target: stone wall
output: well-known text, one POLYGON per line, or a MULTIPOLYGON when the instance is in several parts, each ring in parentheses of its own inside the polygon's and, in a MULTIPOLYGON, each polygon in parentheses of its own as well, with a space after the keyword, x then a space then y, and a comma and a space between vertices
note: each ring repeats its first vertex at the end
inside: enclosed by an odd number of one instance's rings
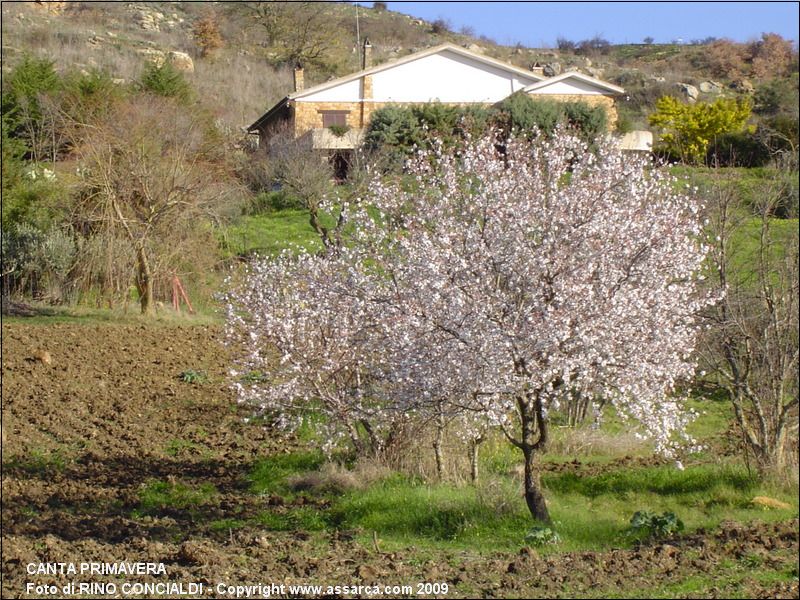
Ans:
POLYGON ((352 128, 364 128, 368 126, 373 112, 391 103, 361 102, 296 102, 294 106, 294 126, 295 136, 299 137, 312 129, 318 129, 323 127, 322 111, 349 111, 345 122, 352 128))
POLYGON ((363 124, 361 106, 362 102, 296 102, 294 108, 294 120, 295 136, 299 137, 310 130, 323 127, 322 113, 319 111, 349 111, 346 121, 347 125, 353 128, 363 128, 363 124))
MULTIPOLYGON (((349 127, 361 129, 368 126, 373 112, 385 106, 398 103, 367 102, 296 102, 294 106, 294 126, 295 136, 299 137, 310 130, 323 128, 321 111, 349 111, 346 122, 349 127)), ((565 102, 583 102, 591 106, 603 106, 606 110, 608 122, 608 130, 612 132, 618 119, 614 98, 610 96, 594 95, 535 95, 534 99, 550 99, 565 102)), ((399 103, 405 106, 409 103, 399 103)))

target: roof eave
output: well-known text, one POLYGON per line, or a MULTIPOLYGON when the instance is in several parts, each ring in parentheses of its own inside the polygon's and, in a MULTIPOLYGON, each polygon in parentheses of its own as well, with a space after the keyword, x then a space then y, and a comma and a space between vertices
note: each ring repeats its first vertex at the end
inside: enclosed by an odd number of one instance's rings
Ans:
POLYGON ((263 123, 269 120, 282 109, 286 107, 292 95, 288 95, 266 112, 247 128, 248 133, 249 132, 257 131, 263 123))
POLYGON ((617 95, 626 94, 623 88, 578 72, 566 72, 564 74, 543 80, 522 88, 524 92, 530 92, 539 90, 568 79, 573 78, 584 82, 604 90, 612 94, 617 95))

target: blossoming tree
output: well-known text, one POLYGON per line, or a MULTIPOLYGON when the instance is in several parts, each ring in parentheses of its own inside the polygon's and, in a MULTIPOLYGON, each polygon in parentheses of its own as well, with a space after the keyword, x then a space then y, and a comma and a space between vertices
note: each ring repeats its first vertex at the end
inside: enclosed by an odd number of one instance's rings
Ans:
MULTIPOLYGON (((687 419, 675 397, 676 387, 694 373, 693 352, 697 331, 694 314, 713 299, 699 291, 697 273, 705 256, 698 205, 689 197, 675 192, 672 180, 642 158, 625 156, 610 143, 600 141, 592 151, 569 133, 562 132, 533 142, 485 139, 469 144, 459 153, 423 152, 407 167, 404 177, 376 179, 365 199, 349 214, 351 234, 344 251, 328 258, 328 274, 313 281, 327 290, 307 304, 309 315, 299 319, 258 298, 275 279, 262 280, 253 290, 252 310, 269 313, 268 320, 252 319, 246 324, 254 352, 264 352, 263 330, 282 329, 286 338, 305 336, 307 318, 324 324, 339 310, 351 331, 370 331, 369 335, 344 335, 345 347, 359 348, 320 372, 342 372, 355 355, 368 372, 379 410, 445 410, 473 428, 498 427, 525 458, 525 500, 534 519, 550 521, 540 482, 538 458, 549 440, 549 415, 576 394, 614 404, 622 415, 636 419, 665 455, 675 451, 687 419)), ((358 392, 337 399, 348 410, 364 411, 358 392)), ((310 280, 281 279, 281 289, 306 290, 310 280)), ((272 398, 282 384, 280 378, 268 386, 272 398)), ((283 389, 276 394, 285 398, 299 391, 283 389)))
POLYGON ((296 428, 312 410, 324 415, 329 449, 343 437, 348 438, 357 452, 375 451, 380 445, 375 422, 381 415, 380 407, 374 401, 372 390, 381 368, 381 356, 375 319, 377 314, 364 296, 365 287, 348 276, 346 265, 354 260, 345 252, 337 258, 302 254, 297 258, 287 254, 275 260, 265 260, 252 264, 242 281, 229 296, 227 328, 228 341, 242 350, 233 371, 240 401, 255 405, 263 412, 278 414, 278 424, 288 429, 296 428))

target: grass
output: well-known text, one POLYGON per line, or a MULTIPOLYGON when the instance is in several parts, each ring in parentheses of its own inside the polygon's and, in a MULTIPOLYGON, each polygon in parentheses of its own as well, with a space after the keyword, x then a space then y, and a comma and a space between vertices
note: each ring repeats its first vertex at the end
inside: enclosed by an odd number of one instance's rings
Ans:
POLYGON ((670 167, 671 173, 679 178, 682 190, 687 183, 692 187, 696 186, 701 193, 719 188, 732 190, 739 199, 749 206, 756 206, 762 201, 765 191, 779 195, 781 205, 791 212, 791 207, 794 206, 794 215, 796 219, 798 191, 800 184, 795 173, 770 167, 756 167, 752 168, 736 167, 724 167, 716 168, 696 166, 677 165, 670 167))
POLYGON ((243 528, 247 525, 247 521, 240 519, 228 518, 226 519, 222 519, 211 521, 209 524, 209 529, 218 532, 226 532, 243 528))
POLYGON ((208 376, 206 372, 202 370, 190 369, 181 372, 178 377, 182 382, 192 384, 200 384, 208 382, 208 376))
POLYGON ((91 308, 80 306, 53 306, 40 304, 26 300, 25 304, 32 307, 36 314, 32 316, 3 316, 3 322, 7 323, 36 325, 73 324, 84 324, 89 325, 101 323, 105 325, 120 325, 143 324, 159 326, 207 325, 217 323, 219 318, 216 314, 210 311, 190 315, 185 312, 179 315, 175 313, 169 308, 163 308, 158 311, 155 317, 144 317, 139 312, 138 305, 132 304, 127 312, 119 309, 91 308))
POLYGON ((181 482, 161 481, 150 481, 139 490, 139 508, 134 511, 134 516, 156 514, 168 509, 186 512, 194 519, 198 509, 215 502, 218 496, 216 488, 211 484, 189 485, 181 482))
MULTIPOLYGON (((761 229, 762 224, 759 218, 748 218, 734 234, 731 244, 733 251, 731 255, 731 269, 733 273, 744 286, 758 284, 758 267, 761 229)), ((769 223, 770 235, 773 244, 766 253, 768 265, 776 266, 780 259, 784 258, 790 244, 797 244, 798 219, 771 219, 769 223)))
MULTIPOLYGON (((430 484, 417 477, 388 472, 371 479, 362 477, 358 484, 330 494, 323 479, 342 470, 328 469, 320 452, 302 452, 276 455, 256 461, 250 475, 250 491, 255 494, 278 495, 286 499, 282 506, 258 515, 258 526, 277 531, 300 529, 311 532, 356 531, 365 545, 371 545, 374 531, 385 550, 413 547, 421 551, 436 552, 443 549, 469 550, 488 553, 499 550, 513 551, 525 545, 525 536, 534 524, 523 501, 519 451, 498 437, 487 440, 481 447, 481 481, 478 485, 430 484), (300 495, 323 500, 324 509, 292 505, 290 500, 300 495), (318 486, 298 492, 292 483, 302 479, 316 481, 318 486)), ((542 456, 543 464, 579 462, 577 467, 545 472, 541 478, 560 543, 543 547, 540 552, 589 551, 631 546, 636 540, 630 533, 630 519, 638 509, 655 513, 674 512, 689 533, 700 528, 713 529, 723 521, 784 520, 798 516, 798 489, 757 480, 734 459, 721 457, 713 448, 684 460, 688 468, 680 471, 672 465, 651 465, 617 460, 632 456, 647 456, 651 451, 647 444, 631 445, 621 421, 610 413, 598 432, 593 432, 589 442, 576 445, 570 438, 581 437, 583 430, 561 429, 555 432, 554 451, 542 456), (763 494, 789 503, 791 509, 765 510, 751 504, 752 498, 763 494)), ((700 413, 689 431, 703 443, 726 433, 732 418, 730 404, 723 398, 692 398, 688 404, 700 413)), ((352 469, 353 477, 360 478, 358 468, 352 469)))
POLYGON ((687 432, 698 439, 708 439, 726 431, 729 424, 734 417, 732 404, 726 396, 718 391, 714 397, 690 398, 687 402, 687 408, 694 409, 698 414, 697 418, 687 426, 687 432))
MULTIPOLYGON (((360 533, 364 544, 370 544, 373 531, 380 538, 382 547, 388 550, 413 546, 419 549, 467 549, 482 552, 513 550, 525 545, 525 535, 534 524, 521 497, 521 481, 517 476, 496 474, 505 470, 506 457, 485 456, 484 472, 494 473, 478 485, 427 484, 418 478, 393 473, 371 484, 339 494, 323 494, 330 508, 324 509, 289 505, 258 515, 258 525, 274 531, 304 530, 309 531, 353 530, 360 533)), ((685 523, 687 531, 718 526, 723 521, 783 520, 797 516, 797 493, 754 481, 743 468, 729 465, 701 465, 681 471, 671 466, 639 467, 610 465, 598 475, 579 475, 572 472, 544 473, 542 481, 561 544, 544 547, 542 552, 585 551, 630 546, 635 540, 629 533, 630 520, 635 511, 673 512, 685 523), (765 511, 749 504, 755 495, 768 495, 790 503, 792 509, 765 511)), ((287 481, 309 471, 320 471, 322 456, 311 452, 281 455, 258 461, 251 474, 251 492, 294 496, 287 481)))
POLYGON ((3 468, 15 469, 19 469, 32 475, 36 475, 45 476, 52 473, 63 472, 66 468, 68 460, 60 450, 47 450, 39 448, 32 448, 27 456, 13 456, 7 461, 3 461, 3 468))
POLYGON ((325 462, 321 452, 302 452, 277 455, 261 459, 256 462, 249 476, 251 491, 256 494, 289 493, 287 482, 289 476, 314 470, 320 467, 325 462))
POLYGON ((210 458, 214 455, 213 451, 207 446, 190 440, 182 439, 172 439, 164 449, 164 453, 169 456, 174 457, 196 454, 206 458, 210 458))
POLYGON ((311 251, 321 250, 322 245, 318 236, 310 225, 308 211, 296 209, 285 209, 262 214, 242 217, 237 223, 224 230, 222 243, 225 251, 233 256, 246 256, 252 254, 275 256, 286 248, 299 247, 311 251))
POLYGON ((659 583, 653 586, 622 587, 616 586, 612 589, 593 589, 589 595, 585 590, 578 590, 574 597, 635 598, 669 598, 702 597, 752 598, 752 582, 757 582, 763 585, 793 581, 797 576, 791 569, 759 571, 758 566, 748 563, 746 556, 740 561, 722 561, 707 572, 700 572, 673 583, 659 583))
POLYGON ((264 512, 258 515, 255 521, 265 528, 271 531, 294 531, 298 530, 307 531, 323 531, 329 529, 329 525, 328 518, 315 507, 298 507, 282 513, 274 512, 264 512))
POLYGON ((616 60, 626 60, 655 61, 678 55, 687 51, 687 46, 675 44, 622 44, 612 46, 612 51, 616 60))

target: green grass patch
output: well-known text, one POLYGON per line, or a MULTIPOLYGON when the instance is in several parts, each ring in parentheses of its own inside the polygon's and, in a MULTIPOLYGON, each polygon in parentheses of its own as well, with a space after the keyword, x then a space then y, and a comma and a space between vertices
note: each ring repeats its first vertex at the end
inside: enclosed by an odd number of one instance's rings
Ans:
MULTIPOLYGON (((311 252, 321 250, 322 246, 321 240, 310 224, 308 211, 299 209, 285 209, 263 214, 243 217, 223 231, 221 242, 224 252, 234 256, 244 256, 252 254, 275 256, 285 249, 301 247, 311 252)), ((332 217, 322 221, 325 226, 333 227, 334 223, 332 217)))
POLYGON ((227 518, 228 519, 223 519, 211 521, 208 526, 210 530, 218 532, 226 532, 233 530, 241 529, 247 526, 247 521, 241 519, 227 518))
MULTIPOLYGON (((734 233, 731 245, 732 250, 731 259, 731 271, 743 285, 758 285, 757 272, 759 260, 761 228, 762 224, 759 218, 750 218, 734 233)), ((765 259, 768 265, 774 265, 786 256, 786 251, 790 244, 797 244, 798 219, 771 219, 769 225, 772 244, 765 253, 765 259)))
POLYGON ((34 325, 77 324, 93 325, 101 323, 105 326, 128 325, 167 326, 183 326, 215 324, 219 322, 219 316, 211 310, 203 311, 196 307, 201 312, 191 315, 184 311, 180 314, 176 314, 171 308, 162 308, 152 317, 140 315, 138 304, 131 304, 127 311, 120 309, 106 309, 90 308, 82 306, 51 306, 26 301, 25 304, 33 308, 35 314, 30 316, 3 316, 3 323, 34 325))
POLYGON ((667 59, 687 52, 687 47, 683 45, 673 44, 622 44, 611 46, 610 51, 616 60, 638 60, 648 62, 667 59))
POLYGON ((139 492, 139 508, 136 512, 138 516, 146 514, 154 514, 169 509, 192 512, 199 508, 213 503, 217 500, 218 492, 212 484, 206 483, 194 486, 179 482, 157 481, 150 481, 139 492))
POLYGON ((785 215, 797 217, 798 194, 800 186, 796 173, 769 167, 746 168, 742 167, 725 167, 715 168, 695 166, 678 165, 670 167, 671 173, 679 178, 680 189, 684 189, 687 183, 692 187, 697 187, 701 194, 717 189, 730 190, 748 206, 756 206, 762 201, 766 189, 779 195, 778 203, 785 215))
MULTIPOLYGON (((262 527, 279 532, 300 529, 308 531, 354 530, 361 532, 363 543, 370 544, 373 531, 380 537, 382 548, 391 549, 413 546, 419 549, 467 549, 480 552, 516 549, 526 544, 525 536, 534 525, 523 500, 521 478, 507 474, 512 455, 498 449, 484 460, 486 480, 477 485, 428 484, 415 477, 393 474, 360 489, 354 489, 338 495, 326 494, 330 508, 284 507, 259 514, 257 520, 262 527)), ((684 522, 687 531, 718 526, 721 521, 784 520, 797 515, 797 495, 759 483, 740 467, 703 465, 681 471, 671 466, 646 467, 616 466, 609 464, 601 474, 585 475, 569 472, 543 474, 543 485, 560 543, 543 545, 541 552, 585 551, 631 546, 635 541, 630 528, 632 515, 637 511, 672 512, 684 522), (791 509, 766 511, 749 504, 755 495, 768 495, 789 502, 791 509)), ((291 494, 286 478, 320 469, 323 456, 315 453, 295 453, 260 460, 251 474, 251 489, 256 493, 291 494)))
POLYGON ((691 398, 686 403, 687 408, 694 409, 698 414, 697 418, 688 425, 687 432, 697 439, 705 440, 726 432, 734 416, 733 409, 731 402, 725 394, 715 390, 715 395, 711 397, 691 398))
POLYGON ((375 531, 387 543, 397 546, 427 544, 485 549, 517 547, 521 546, 525 533, 533 524, 523 504, 519 502, 503 505, 507 492, 503 491, 495 498, 480 488, 445 485, 426 485, 407 477, 395 476, 363 490, 349 493, 336 502, 330 511, 329 521, 337 528, 375 531))
POLYGON ((555 492, 580 495, 589 498, 594 498, 606 494, 618 496, 635 493, 647 493, 662 496, 684 496, 705 492, 722 487, 730 487, 747 491, 756 487, 756 482, 744 470, 706 466, 701 466, 681 471, 671 466, 612 470, 597 476, 581 476, 571 473, 547 474, 543 475, 543 483, 546 488, 555 492))
POLYGON ((298 530, 309 531, 324 531, 331 528, 329 516, 318 509, 314 507, 299 507, 289 509, 284 512, 280 512, 266 511, 259 514, 256 518, 256 522, 264 528, 271 531, 294 531, 298 530))
POLYGON ((67 464, 67 460, 59 450, 46 450, 34 448, 25 456, 11 456, 8 461, 3 462, 3 469, 18 469, 32 475, 45 475, 58 472, 63 472, 66 468, 67 464))
POLYGON ((173 439, 168 443, 164 449, 164 453, 169 456, 174 457, 189 455, 198 455, 207 458, 211 458, 214 454, 210 448, 203 444, 184 439, 173 439))
POLYGON ((289 476, 315 470, 323 464, 324 458, 321 452, 304 452, 275 455, 260 459, 256 462, 249 476, 251 492, 258 494, 268 494, 272 493, 285 494, 289 492, 286 481, 289 476))
POLYGON ((573 473, 544 474, 543 482, 557 528, 567 545, 577 550, 589 548, 605 548, 629 543, 628 531, 632 514, 639 510, 647 510, 655 513, 674 512, 684 523, 688 531, 700 528, 713 528, 728 519, 744 522, 755 520, 782 520, 797 516, 797 497, 757 482, 744 469, 726 466, 702 465, 681 471, 671 467, 618 468, 599 475, 580 476, 573 473), (766 512, 750 504, 753 496, 766 495, 779 498, 792 505, 791 509, 766 512))
POLYGON ((181 381, 185 383, 196 384, 200 384, 208 382, 208 376, 206 372, 202 370, 188 369, 180 373, 178 377, 181 381))
POLYGON ((766 567, 759 567, 745 557, 739 561, 722 560, 717 564, 709 565, 708 571, 686 576, 676 581, 662 582, 657 573, 654 573, 653 585, 630 587, 615 585, 611 588, 595 588, 590 591, 584 590, 575 590, 575 598, 693 598, 704 597, 753 598, 754 584, 767 585, 792 581, 797 576, 789 569, 777 569, 766 567))

